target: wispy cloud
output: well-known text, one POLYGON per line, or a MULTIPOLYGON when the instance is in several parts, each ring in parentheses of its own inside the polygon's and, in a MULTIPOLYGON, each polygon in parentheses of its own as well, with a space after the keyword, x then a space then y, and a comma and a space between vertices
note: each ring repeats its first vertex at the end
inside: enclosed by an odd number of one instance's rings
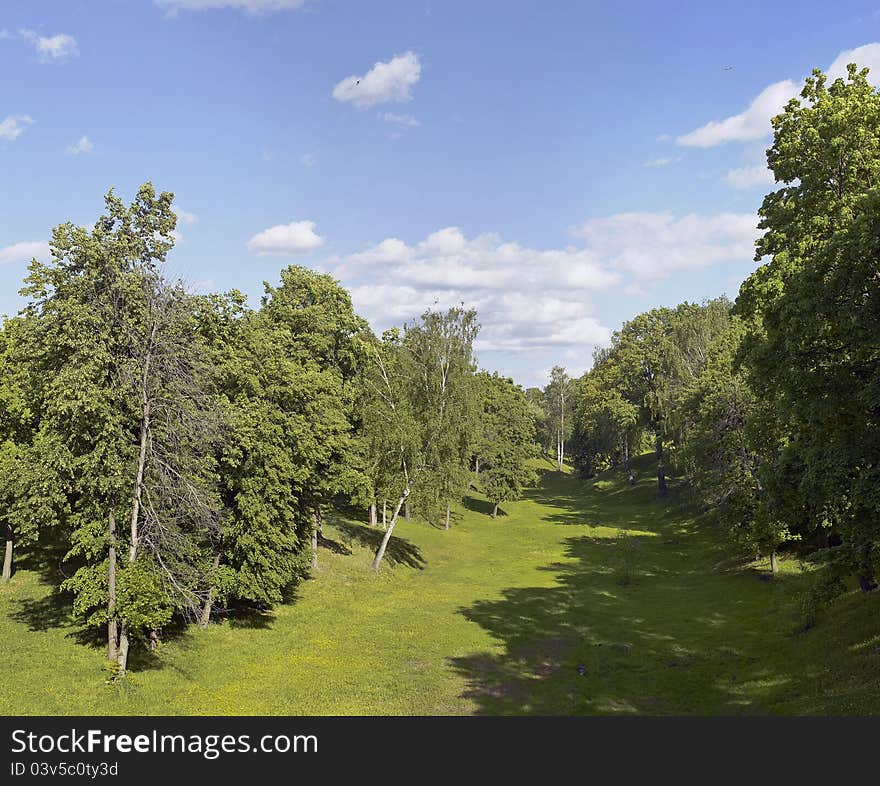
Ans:
POLYGON ((69 155, 78 155, 91 153, 95 147, 88 137, 84 135, 76 143, 66 147, 66 153, 69 155))
POLYGON ((773 174, 766 164, 757 164, 753 166, 747 166, 733 169, 727 172, 724 177, 725 182, 735 188, 743 190, 760 186, 773 186, 776 182, 773 174))
POLYGON ((188 11, 192 12, 221 9, 231 9, 243 11, 252 14, 259 14, 269 12, 286 11, 299 9, 305 4, 305 0, 155 0, 156 5, 167 10, 172 17, 180 11, 188 11))
POLYGON ((381 119, 388 123, 404 127, 417 127, 421 125, 417 119, 411 115, 407 114, 398 114, 387 112, 380 115, 381 119))
POLYGON ((172 206, 172 211, 177 215, 178 225, 192 225, 198 222, 198 218, 195 214, 185 210, 175 203, 172 206))
POLYGON ((79 55, 78 43, 73 36, 66 34, 58 34, 48 37, 40 35, 33 30, 23 29, 19 31, 22 38, 29 42, 34 48, 37 53, 39 61, 45 63, 64 61, 79 55))
POLYGON ((8 246, 0 248, 0 265, 20 263, 26 263, 35 258, 44 261, 48 259, 50 255, 50 251, 48 243, 43 241, 32 241, 28 242, 21 242, 8 246))
POLYGON ((26 115, 17 115, 15 116, 8 116, 0 122, 0 140, 9 141, 14 141, 34 122, 30 116, 26 115))
POLYGON ((647 168, 655 168, 667 166, 680 160, 678 157, 661 157, 644 162, 643 166, 647 168))

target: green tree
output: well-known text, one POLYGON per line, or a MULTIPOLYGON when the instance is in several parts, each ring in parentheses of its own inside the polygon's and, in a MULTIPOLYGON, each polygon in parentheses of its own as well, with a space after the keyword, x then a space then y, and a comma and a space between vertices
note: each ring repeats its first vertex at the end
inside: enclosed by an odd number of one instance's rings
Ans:
POLYGON ((777 516, 806 538, 831 531, 843 539, 835 560, 840 570, 858 571, 866 588, 874 584, 880 570, 880 415, 880 285, 876 264, 880 231, 880 95, 867 80, 867 71, 850 64, 846 77, 830 83, 819 70, 807 79, 799 100, 794 98, 773 121, 774 139, 766 157, 780 187, 766 196, 759 212, 762 236, 757 245, 756 260, 767 260, 742 285, 736 307, 748 326, 741 353, 751 388, 777 415, 782 433, 780 457, 764 485, 776 490, 777 516))
POLYGON ((444 312, 426 311, 418 324, 405 326, 402 336, 396 332, 386 332, 382 342, 373 344, 370 383, 373 390, 376 409, 373 415, 386 431, 388 443, 394 446, 398 471, 396 503, 390 522, 373 560, 373 569, 378 570, 401 510, 413 492, 438 486, 437 477, 442 471, 444 433, 448 430, 458 433, 462 410, 458 403, 466 398, 469 379, 473 372, 473 343, 479 329, 475 311, 458 307, 444 312))
POLYGON ((203 390, 202 352, 194 332, 189 299, 179 287, 167 284, 159 269, 172 245, 175 220, 170 192, 157 195, 150 184, 144 184, 128 208, 112 191, 105 197, 106 212, 91 229, 63 223, 53 231, 50 263, 32 262, 23 294, 31 298, 23 314, 31 327, 24 334, 31 378, 39 380, 33 395, 39 407, 40 427, 35 442, 47 448, 64 477, 70 508, 65 522, 71 545, 68 558, 80 565, 63 586, 75 593, 74 609, 90 625, 108 625, 108 656, 124 675, 131 638, 166 624, 174 612, 195 612, 204 583, 202 542, 206 531, 216 525, 216 506, 212 504, 207 444, 215 437, 203 390), (128 519, 128 529, 117 531, 117 521, 128 519))
POLYGON ((483 424, 483 441, 480 452, 484 459, 485 467, 481 477, 483 490, 493 505, 492 518, 496 517, 500 504, 518 499, 525 487, 535 482, 536 474, 528 461, 536 455, 535 428, 532 410, 523 390, 510 379, 482 371, 477 375, 481 400, 481 420, 483 424))
POLYGON ((316 559, 318 531, 323 511, 346 484, 356 392, 354 383, 361 358, 363 320, 355 316, 348 293, 330 277, 295 265, 282 270, 280 286, 266 285, 260 311, 248 311, 239 292, 203 299, 202 331, 211 344, 225 424, 225 442, 219 459, 224 513, 219 535, 213 542, 213 583, 200 617, 202 625, 207 625, 215 600, 234 598, 268 608, 282 600, 284 588, 298 579, 316 559))
POLYGON ((562 472, 565 455, 565 444, 572 431, 572 419, 571 415, 572 401, 572 381, 564 367, 554 366, 551 372, 551 377, 550 381, 543 391, 544 405, 550 428, 554 436, 556 447, 556 456, 557 470, 562 472))

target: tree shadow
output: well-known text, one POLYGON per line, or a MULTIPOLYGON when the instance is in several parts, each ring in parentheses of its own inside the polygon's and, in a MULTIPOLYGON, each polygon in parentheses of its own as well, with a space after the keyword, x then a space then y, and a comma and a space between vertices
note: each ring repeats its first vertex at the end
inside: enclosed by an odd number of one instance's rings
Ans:
POLYGON ((678 714, 761 714, 774 689, 820 678, 818 663, 797 674, 769 656, 765 630, 758 622, 802 582, 796 574, 778 578, 771 584, 760 584, 743 566, 716 568, 724 548, 713 533, 695 526, 683 516, 667 516, 643 488, 609 486, 600 492, 580 488, 580 482, 548 476, 526 495, 551 509, 545 520, 564 526, 583 525, 583 533, 564 539, 565 559, 540 568, 554 576, 549 586, 505 588, 500 599, 478 600, 458 613, 490 634, 498 649, 449 659, 452 668, 467 681, 464 693, 481 715, 678 714))
POLYGON ((69 627, 76 622, 72 613, 70 597, 54 591, 44 597, 36 599, 27 598, 15 601, 18 606, 17 610, 13 611, 8 615, 10 619, 23 624, 32 632, 44 632, 57 628, 69 627))
MULTIPOLYGON (((494 504, 486 500, 475 497, 469 496, 464 496, 463 503, 465 509, 492 517, 491 516, 494 508, 494 504)), ((498 516, 506 516, 507 514, 499 507, 498 512, 498 516)))
POLYGON ((319 534, 318 539, 318 544, 319 548, 323 548, 328 550, 335 554, 346 556, 349 556, 353 553, 351 547, 327 537, 323 534, 319 534))
MULTIPOLYGON (((385 559, 392 565, 403 565, 417 569, 424 569, 426 562, 419 547, 407 539, 392 535, 385 552, 385 559)), ((333 525, 341 534, 343 539, 347 544, 356 543, 374 551, 378 548, 385 534, 383 530, 339 520, 333 520, 333 525)))

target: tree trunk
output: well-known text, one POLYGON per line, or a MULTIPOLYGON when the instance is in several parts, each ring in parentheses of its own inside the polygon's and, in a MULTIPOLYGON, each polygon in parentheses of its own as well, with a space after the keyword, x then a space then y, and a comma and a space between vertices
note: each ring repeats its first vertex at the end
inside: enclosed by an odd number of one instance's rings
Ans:
POLYGON ((663 443, 662 438, 658 433, 656 440, 657 469, 658 485, 658 496, 662 497, 666 497, 668 492, 666 481, 664 459, 663 443))
POLYGON ((563 470, 565 451, 564 452, 565 442, 564 436, 565 430, 565 403, 564 386, 560 388, 560 429, 559 433, 560 445, 559 472, 563 470))
POLYGON ((12 570, 13 555, 14 543, 14 535, 12 525, 7 525, 6 543, 2 574, 2 580, 5 582, 11 580, 12 570))
POLYGON ((127 668, 127 660, 129 648, 129 640, 127 623, 124 619, 121 624, 118 649, 117 654, 117 664, 119 668, 119 676, 124 678, 127 668))
POLYGON ((108 618, 107 639, 108 643, 107 658, 111 662, 117 659, 118 624, 115 613, 116 597, 116 522, 114 512, 110 510, 108 518, 108 539, 109 543, 108 552, 108 618))
POLYGON ((475 473, 479 479, 480 467, 480 459, 478 455, 476 458, 475 456, 475 473))
POLYGON ((377 506, 375 502, 370 504, 369 513, 369 525, 372 527, 376 527, 378 524, 377 510, 377 506))
POLYGON ((383 530, 387 530, 387 499, 383 498, 382 515, 382 526, 383 530))
POLYGON ((499 505, 500 504, 496 502, 494 505, 492 514, 492 518, 495 519, 497 518, 497 514, 499 505))
POLYGON ((446 508, 445 519, 445 530, 448 531, 450 523, 450 506, 447 502, 446 508))
POLYGON ((410 519, 410 511, 408 499, 406 499, 404 503, 404 517, 408 522, 410 519))
MULTIPOLYGON (((132 502, 132 509, 130 521, 130 537, 129 564, 134 563, 137 558, 139 542, 139 517, 143 491, 143 483, 146 461, 146 455, 150 431, 151 404, 148 389, 148 384, 151 362, 151 348, 147 353, 141 379, 141 397, 142 413, 140 429, 140 443, 132 502)), ((123 620, 121 626, 117 656, 120 677, 124 677, 127 669, 127 660, 129 649, 129 640, 127 622, 123 620)), ((154 322, 150 339, 150 348, 155 338, 157 324, 154 322)))
POLYGON ((378 571, 380 565, 389 542, 394 528, 399 516, 401 509, 409 496, 410 490, 407 488, 399 499, 387 529, 372 562, 372 567, 374 571, 378 571))
POLYGON ((561 433, 558 429, 557 434, 557 471, 562 472, 562 446, 561 433))
MULTIPOLYGON (((208 627, 210 620, 214 595, 213 576, 212 578, 212 584, 209 588, 208 593, 202 611, 199 622, 199 627, 203 629, 208 627)), ((218 551, 213 562, 214 573, 216 573, 220 562, 220 552, 218 551)))
POLYGON ((770 567, 772 575, 776 575, 778 571, 777 555, 775 551, 770 553, 770 567))
POLYGON ((319 523, 317 514, 313 512, 313 524, 311 536, 311 542, 312 556, 311 565, 312 569, 317 569, 318 565, 318 531, 319 523))

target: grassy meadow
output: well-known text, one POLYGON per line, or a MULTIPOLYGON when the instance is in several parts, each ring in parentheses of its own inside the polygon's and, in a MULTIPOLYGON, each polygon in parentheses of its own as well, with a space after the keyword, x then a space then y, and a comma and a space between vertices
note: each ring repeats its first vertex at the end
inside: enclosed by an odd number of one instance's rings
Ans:
POLYGON ((631 488, 618 473, 585 482, 544 465, 541 483, 492 521, 489 503, 475 494, 455 513, 449 533, 419 520, 400 522, 379 575, 370 570, 371 552, 381 533, 337 513, 325 527, 317 572, 275 613, 235 614, 205 630, 167 631, 156 653, 133 656, 129 676, 122 684, 106 685, 101 643, 85 640, 69 614, 69 599, 59 598, 26 564, 0 592, 0 713, 9 714, 468 715, 472 714, 605 715, 872 714, 880 704, 880 593, 863 594, 854 589, 835 603, 833 624, 826 610, 804 631, 801 601, 811 577, 796 559, 783 560, 779 577, 769 581, 765 563, 744 564, 730 553, 719 534, 674 493, 663 503, 656 501, 650 462, 637 463, 638 482, 631 488))

